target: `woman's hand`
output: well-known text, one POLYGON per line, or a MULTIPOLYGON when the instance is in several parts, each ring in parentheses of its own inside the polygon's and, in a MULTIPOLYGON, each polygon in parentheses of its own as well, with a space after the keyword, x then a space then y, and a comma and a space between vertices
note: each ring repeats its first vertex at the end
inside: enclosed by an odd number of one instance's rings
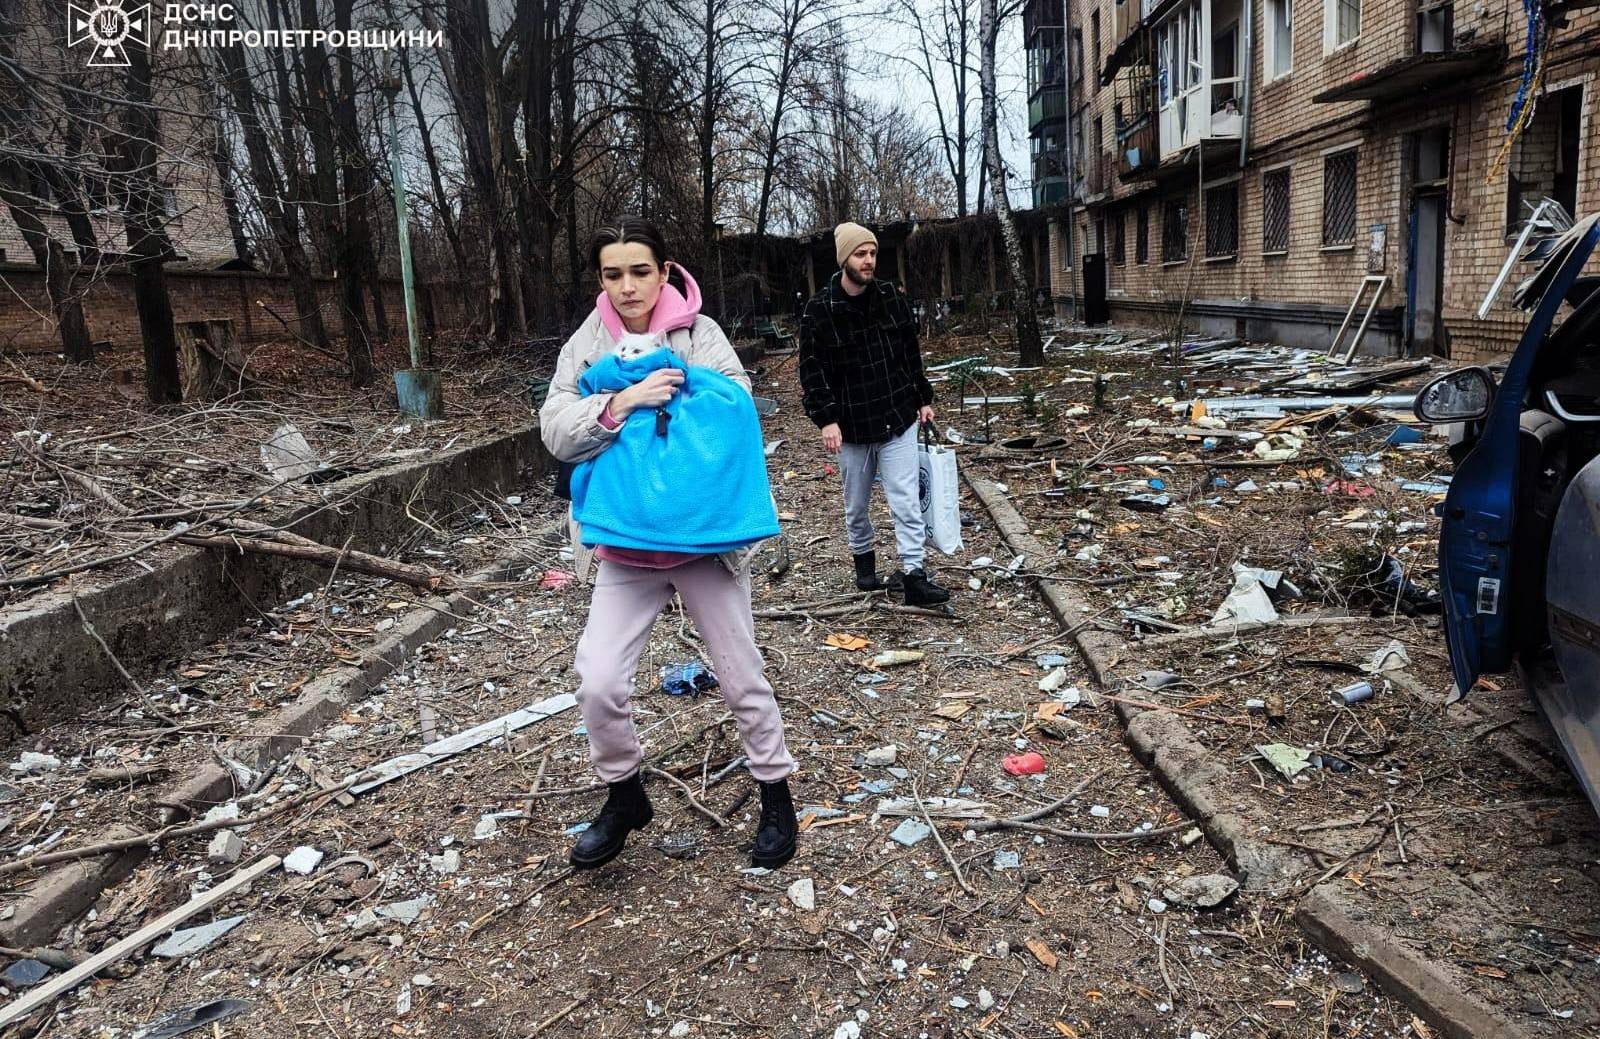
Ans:
POLYGON ((611 416, 619 421, 624 419, 635 410, 643 408, 658 408, 667 404, 678 391, 685 380, 685 374, 681 369, 657 369, 639 382, 613 395, 610 402, 611 416))

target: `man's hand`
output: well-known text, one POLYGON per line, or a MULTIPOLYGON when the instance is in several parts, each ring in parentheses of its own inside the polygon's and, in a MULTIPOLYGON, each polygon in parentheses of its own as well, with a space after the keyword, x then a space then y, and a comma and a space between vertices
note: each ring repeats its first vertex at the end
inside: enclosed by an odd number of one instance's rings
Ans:
POLYGON ((836 422, 823 427, 820 431, 823 445, 826 451, 831 454, 836 454, 840 451, 842 444, 842 432, 840 427, 836 422))
POLYGON ((658 369, 639 382, 613 395, 610 402, 611 416, 620 421, 626 418, 632 411, 644 408, 657 408, 666 405, 678 391, 685 380, 685 373, 677 369, 658 369))
POLYGON ((919 416, 919 422, 925 424, 932 424, 935 420, 935 411, 931 405, 920 407, 919 416))

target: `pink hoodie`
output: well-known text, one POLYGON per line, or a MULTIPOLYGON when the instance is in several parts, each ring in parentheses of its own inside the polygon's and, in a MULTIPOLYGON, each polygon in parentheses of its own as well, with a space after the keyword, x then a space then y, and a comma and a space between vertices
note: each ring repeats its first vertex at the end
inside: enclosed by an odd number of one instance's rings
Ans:
MULTIPOLYGON (((701 310, 702 296, 697 282, 683 266, 674 264, 680 274, 687 290, 687 297, 670 283, 663 286, 652 314, 648 329, 649 333, 668 332, 692 327, 701 310)), ((605 327, 615 342, 627 333, 621 316, 612 304, 606 292, 602 290, 596 299, 596 308, 605 327)))
MULTIPOLYGON (((700 312, 702 297, 697 282, 680 264, 677 269, 682 277, 688 293, 687 297, 669 284, 663 286, 651 316, 648 333, 663 333, 692 327, 700 312)), ((669 569, 703 558, 699 555, 659 551, 633 550, 601 546, 596 551, 596 558, 624 565, 647 569, 669 569)), ((615 342, 627 333, 622 319, 603 289, 597 298, 596 308, 605 327, 615 342)), ((609 405, 599 417, 600 424, 613 430, 619 423, 610 415, 609 405)))

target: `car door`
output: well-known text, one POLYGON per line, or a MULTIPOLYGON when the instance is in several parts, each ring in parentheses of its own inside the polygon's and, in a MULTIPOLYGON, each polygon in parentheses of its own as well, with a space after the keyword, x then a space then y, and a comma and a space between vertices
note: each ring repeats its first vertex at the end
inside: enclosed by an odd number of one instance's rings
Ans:
POLYGON ((1531 375, 1560 305, 1600 238, 1600 223, 1592 218, 1576 226, 1519 295, 1522 302, 1538 302, 1497 389, 1478 443, 1458 466, 1442 508, 1439 559, 1447 641, 1458 693, 1465 696, 1481 674, 1505 671, 1510 667, 1514 646, 1506 592, 1512 570, 1518 482, 1521 419, 1531 375))

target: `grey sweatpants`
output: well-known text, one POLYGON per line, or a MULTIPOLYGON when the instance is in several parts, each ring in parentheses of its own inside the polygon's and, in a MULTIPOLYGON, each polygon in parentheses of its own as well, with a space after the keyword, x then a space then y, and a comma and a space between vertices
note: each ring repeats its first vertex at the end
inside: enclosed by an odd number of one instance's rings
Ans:
POLYGON ((842 443, 838 461, 843 481, 849 547, 853 555, 873 550, 875 531, 869 515, 870 493, 875 476, 881 476, 886 499, 895 525, 897 551, 902 568, 908 572, 924 565, 926 529, 921 507, 917 431, 915 424, 890 441, 874 444, 842 443))

